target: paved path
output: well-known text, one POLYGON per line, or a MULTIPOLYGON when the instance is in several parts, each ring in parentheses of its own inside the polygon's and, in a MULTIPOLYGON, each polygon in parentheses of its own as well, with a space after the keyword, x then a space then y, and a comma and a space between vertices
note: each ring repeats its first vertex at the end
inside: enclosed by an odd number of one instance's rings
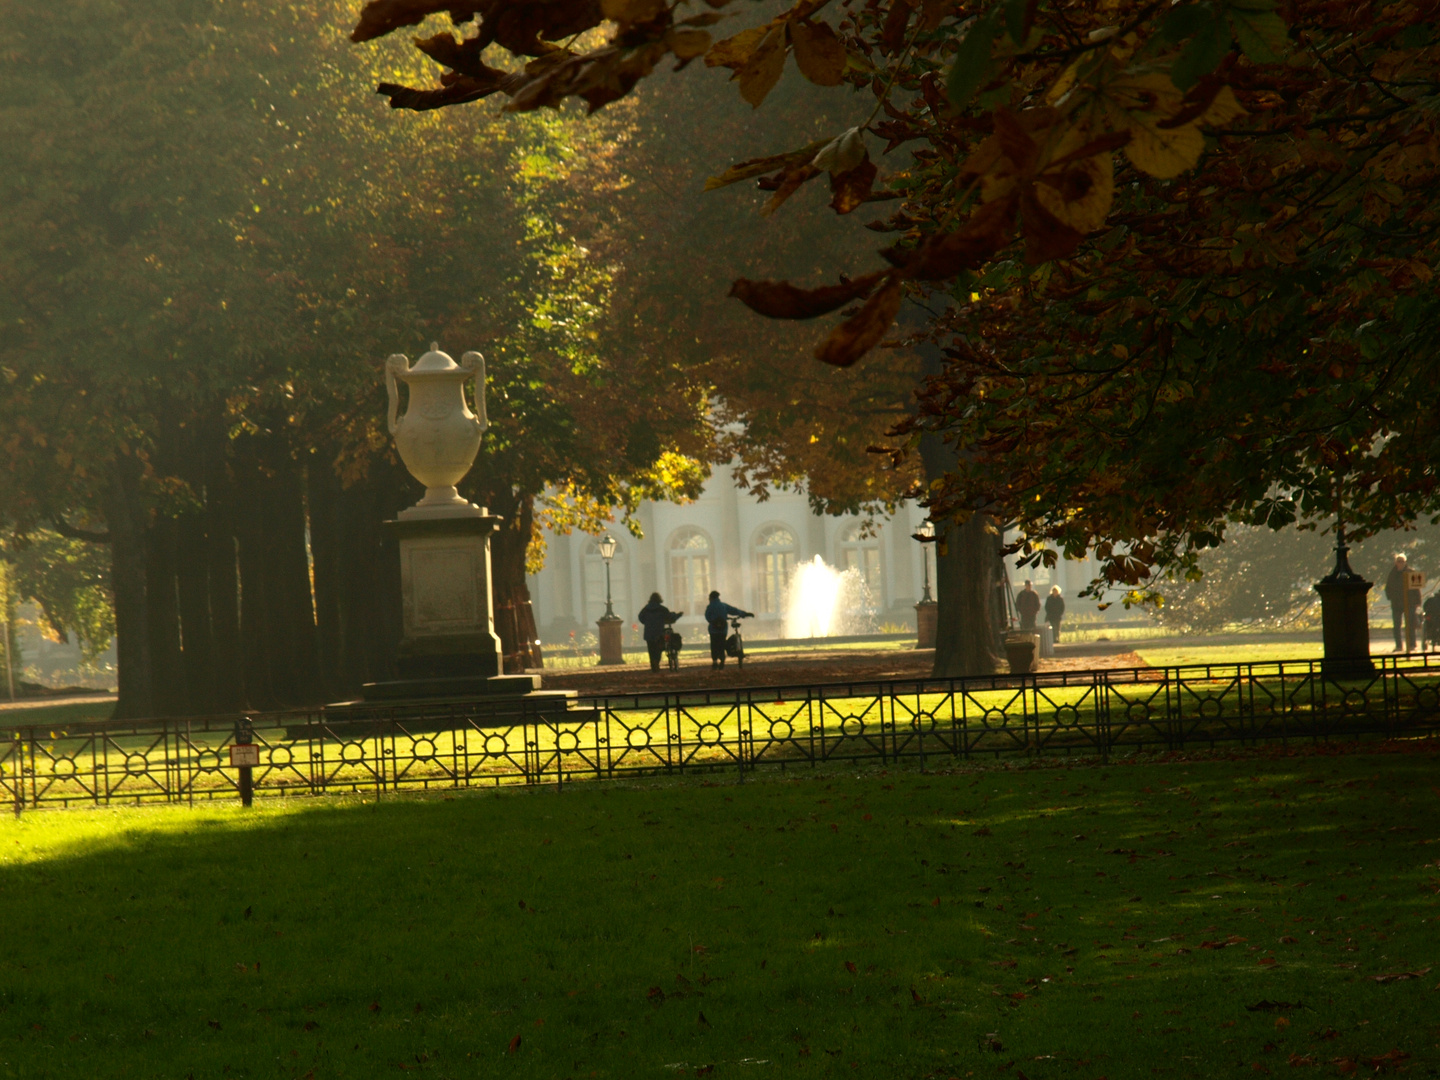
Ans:
POLYGON ((26 698, 11 702, 0 698, 0 712, 16 711, 62 705, 114 703, 116 697, 112 694, 97 694, 86 695, 26 698))

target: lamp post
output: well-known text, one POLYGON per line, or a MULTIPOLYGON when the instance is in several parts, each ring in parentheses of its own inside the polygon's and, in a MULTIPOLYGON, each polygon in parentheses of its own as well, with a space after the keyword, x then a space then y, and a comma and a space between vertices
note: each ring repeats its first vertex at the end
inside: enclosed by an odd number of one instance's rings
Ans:
POLYGON ((929 567, 929 547, 935 540, 935 529, 932 520, 925 519, 912 537, 922 545, 922 579, 923 585, 922 598, 915 606, 917 618, 917 649, 935 648, 938 611, 938 605, 931 595, 929 567))
POLYGON ((613 613, 611 582, 611 563, 617 551, 617 541, 608 533, 598 541, 598 549, 605 566, 606 584, 606 610, 597 622, 601 665, 623 664, 622 620, 613 613))

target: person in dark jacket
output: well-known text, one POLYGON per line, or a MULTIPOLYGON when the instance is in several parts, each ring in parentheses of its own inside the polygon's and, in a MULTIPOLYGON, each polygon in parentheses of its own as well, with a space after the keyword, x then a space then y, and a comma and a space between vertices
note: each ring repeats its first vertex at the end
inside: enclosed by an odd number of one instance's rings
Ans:
POLYGON ((1409 634, 1406 633, 1406 605, 1413 611, 1418 602, 1418 592, 1407 587, 1406 576, 1408 569, 1407 558, 1402 554, 1396 554, 1393 566, 1385 583, 1385 594, 1391 605, 1395 651, 1413 650, 1416 645, 1413 620, 1409 625, 1409 634))
POLYGON ((668 627, 684 614, 681 612, 673 612, 664 606, 661 595, 657 592, 652 593, 647 604, 638 614, 638 619, 644 628, 643 633, 649 655, 651 671, 660 671, 660 661, 664 651, 668 627))
POLYGON ((1423 608, 1426 652, 1440 645, 1440 590, 1435 590, 1424 603, 1423 608))
POLYGON ((1030 580, 1025 580, 1023 589, 1015 598, 1015 607, 1020 619, 1020 630, 1025 631, 1033 631, 1041 605, 1041 601, 1030 580))
POLYGON ((1065 610, 1065 603, 1059 586, 1053 586, 1044 603, 1044 607, 1046 622, 1052 627, 1052 641, 1058 643, 1060 639, 1060 626, 1065 610))
POLYGON ((712 662, 712 668, 722 668, 725 663, 726 652, 725 647, 728 630, 728 617, 753 617, 753 614, 734 607, 721 601, 719 591, 710 591, 709 602, 704 612, 709 634, 712 662))

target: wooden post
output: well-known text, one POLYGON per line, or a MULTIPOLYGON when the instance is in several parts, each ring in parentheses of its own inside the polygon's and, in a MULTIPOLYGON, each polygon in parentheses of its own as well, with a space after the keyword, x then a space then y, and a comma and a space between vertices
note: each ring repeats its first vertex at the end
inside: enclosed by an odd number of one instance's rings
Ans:
POLYGON ((258 749, 253 742, 253 732, 248 718, 242 718, 236 721, 234 743, 230 749, 231 763, 239 768, 238 786, 242 806, 251 807, 253 802, 253 767, 258 761, 258 749))

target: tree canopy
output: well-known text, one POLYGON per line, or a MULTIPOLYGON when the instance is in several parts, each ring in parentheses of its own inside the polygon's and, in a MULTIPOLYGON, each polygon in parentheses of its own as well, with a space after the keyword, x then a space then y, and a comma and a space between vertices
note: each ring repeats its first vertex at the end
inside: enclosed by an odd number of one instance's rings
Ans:
POLYGON ((934 516, 962 520, 979 511, 1017 525, 1033 558, 1096 549, 1108 582, 1143 586, 1157 568, 1184 571, 1236 521, 1276 527, 1341 514, 1351 530, 1365 535, 1436 511, 1440 400, 1434 370, 1440 6, 1431 0, 1350 4, 1330 0, 1154 2, 805 0, 722 37, 734 2, 711 0, 702 8, 651 0, 484 3, 378 0, 364 5, 352 38, 366 42, 441 13, 477 29, 464 39, 443 31, 416 40, 420 51, 448 69, 433 89, 381 84, 394 108, 428 110, 501 94, 520 113, 578 98, 591 111, 623 98, 666 59, 729 69, 743 99, 758 108, 791 59, 812 84, 855 90, 874 101, 866 121, 781 149, 766 147, 714 178, 715 187, 753 179, 770 192, 769 213, 811 181, 827 175, 836 214, 895 199, 879 264, 831 266, 840 283, 815 286, 739 277, 732 294, 770 318, 808 319, 843 313, 815 351, 821 362, 849 367, 885 341, 907 295, 932 313, 925 335, 946 350, 944 365, 920 383, 921 408, 895 430, 897 460, 928 433, 950 441, 957 460, 927 491, 934 516))

